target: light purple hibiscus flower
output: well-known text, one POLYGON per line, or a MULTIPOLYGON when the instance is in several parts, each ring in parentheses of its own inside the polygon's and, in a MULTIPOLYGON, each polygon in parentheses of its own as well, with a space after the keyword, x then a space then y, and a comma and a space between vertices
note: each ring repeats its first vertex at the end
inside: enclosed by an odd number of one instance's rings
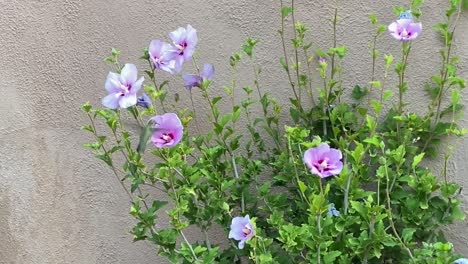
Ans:
POLYGON ((340 150, 332 148, 330 148, 328 144, 323 143, 319 146, 314 148, 308 149, 304 154, 304 163, 311 169, 311 173, 317 175, 321 178, 325 178, 331 176, 336 175, 340 173, 343 167, 343 163, 341 162, 342 154, 340 150))
POLYGON ((150 44, 148 50, 150 58, 155 68, 163 70, 172 74, 179 72, 181 70, 176 68, 176 63, 175 58, 177 54, 177 50, 173 46, 168 43, 163 42, 159 40, 153 40, 150 44))
POLYGON ((164 113, 166 114, 154 116, 154 117, 150 119, 154 122, 154 132, 151 138, 151 142, 158 148, 173 147, 178 144, 181 140, 183 136, 183 127, 181 121, 175 113, 164 113))
POLYGON ((401 14, 398 20, 392 23, 387 27, 392 37, 401 41, 408 41, 414 39, 420 35, 422 31, 422 23, 415 23, 412 16, 411 11, 406 11, 401 14))
POLYGON ((131 64, 125 64, 122 69, 120 74, 110 72, 107 77, 105 84, 105 88, 109 94, 102 99, 102 104, 106 107, 112 109, 123 108, 127 108, 133 106, 137 103, 137 98, 136 94, 141 88, 142 84, 144 80, 144 76, 137 80, 137 69, 135 65, 131 64))
POLYGON ((183 77, 186 89, 191 89, 194 87, 198 87, 200 88, 203 82, 207 80, 212 80, 214 76, 214 66, 211 64, 204 64, 203 69, 200 75, 194 74, 185 74, 183 77))
POLYGON ((239 249, 243 249, 246 241, 250 239, 255 235, 255 231, 249 217, 249 215, 244 216, 246 217, 234 217, 231 224, 230 228, 229 237, 239 241, 238 245, 239 249))
POLYGON ((180 69, 184 61, 187 61, 191 59, 196 47, 198 40, 197 33, 195 29, 188 24, 187 28, 180 27, 176 30, 170 33, 169 36, 171 38, 176 49, 175 56, 176 54, 176 69, 180 69))

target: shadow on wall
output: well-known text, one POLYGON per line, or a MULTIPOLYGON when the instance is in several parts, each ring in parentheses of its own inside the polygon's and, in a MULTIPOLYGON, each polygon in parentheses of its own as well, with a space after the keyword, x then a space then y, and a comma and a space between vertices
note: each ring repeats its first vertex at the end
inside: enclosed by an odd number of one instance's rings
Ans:
MULTIPOLYGON (((4 249, 0 251, 0 264, 7 264, 8 262, 3 262, 5 260, 15 260, 18 253, 17 250, 18 246, 17 246, 16 242, 12 236, 12 234, 9 222, 10 216, 10 202, 4 190, 1 189, 0 194, 0 236, 5 244, 1 247, 4 249)), ((10 262, 9 263, 13 264, 15 262, 10 262)))

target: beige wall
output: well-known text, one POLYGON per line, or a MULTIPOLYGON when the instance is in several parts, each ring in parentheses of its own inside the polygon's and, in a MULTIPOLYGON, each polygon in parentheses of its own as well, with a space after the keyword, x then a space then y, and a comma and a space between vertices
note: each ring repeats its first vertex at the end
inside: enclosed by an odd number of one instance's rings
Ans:
MULTIPOLYGON (((92 138, 78 129, 87 120, 78 110, 81 103, 89 100, 96 106, 105 92, 103 86, 108 68, 102 61, 111 46, 123 51, 122 61, 137 63, 140 51, 153 38, 167 38, 167 33, 182 25, 191 24, 199 31, 200 42, 199 47, 200 62, 214 62, 217 72, 214 86, 220 89, 229 75, 227 64, 230 53, 238 49, 245 37, 251 36, 261 40, 257 57, 263 67, 262 86, 284 100, 289 94, 284 74, 277 63, 281 52, 276 31, 279 25, 278 0, 151 0, 139 1, 119 0, 115 1, 73 0, 0 0, 0 78, 1 84, 0 113, 0 263, 40 264, 45 263, 164 263, 156 255, 152 247, 142 242, 132 244, 130 235, 126 231, 132 224, 126 197, 108 169, 92 157, 91 153, 80 145, 92 138)), ((388 1, 342 1, 339 42, 349 45, 349 54, 345 63, 345 82, 347 87, 368 82, 369 62, 367 47, 371 33, 367 17, 368 12, 376 12, 386 24, 393 19, 388 1)), ((421 84, 436 70, 438 43, 434 33, 429 30, 441 18, 446 0, 431 0, 423 9, 424 33, 414 44, 408 76, 411 80, 408 97, 411 109, 420 109, 424 101, 421 84)), ((332 1, 298 0, 300 9, 298 16, 311 28, 311 38, 318 47, 328 47, 331 42, 329 19, 333 11, 332 1)), ((461 183, 468 190, 467 138, 457 141, 457 148, 450 166, 451 177, 461 183)), ((466 12, 461 19, 456 49, 463 61, 461 72, 468 78, 468 16, 466 12)), ((461 253, 468 255, 468 221, 454 226, 447 232, 461 253)), ((379 43, 380 49, 398 55, 398 44, 385 35, 379 43)), ((180 77, 171 84, 171 93, 178 91, 183 94, 180 77)), ((242 82, 247 85, 251 79, 251 71, 245 71, 242 82)), ((462 195, 464 208, 468 209, 468 196, 462 195)), ((463 118, 463 125, 468 128, 468 119, 463 118)))

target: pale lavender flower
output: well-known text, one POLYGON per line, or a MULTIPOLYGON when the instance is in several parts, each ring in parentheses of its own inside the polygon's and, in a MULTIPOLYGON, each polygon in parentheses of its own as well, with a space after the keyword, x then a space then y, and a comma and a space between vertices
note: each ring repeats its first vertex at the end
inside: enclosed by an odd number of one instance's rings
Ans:
POLYGON ((328 144, 324 143, 319 146, 314 148, 308 149, 304 154, 303 160, 306 165, 311 169, 311 173, 317 175, 321 178, 325 178, 330 176, 337 175, 340 173, 343 167, 343 163, 341 162, 342 154, 340 150, 332 148, 330 148, 328 144))
POLYGON ((392 23, 387 27, 391 35, 396 39, 403 41, 408 41, 414 39, 420 35, 422 31, 422 23, 415 23, 412 16, 411 11, 405 11, 407 12, 402 12, 398 20, 392 23))
POLYGON ((158 148, 173 147, 178 144, 181 140, 183 136, 183 127, 181 122, 178 116, 174 113, 164 113, 166 114, 154 116, 154 117, 150 119, 154 122, 154 132, 151 138, 151 142, 158 148))
POLYGON ((250 239, 255 235, 255 231, 249 217, 249 215, 244 216, 246 217, 234 217, 232 220, 231 226, 230 227, 229 238, 235 239, 235 240, 239 241, 238 247, 239 249, 243 249, 246 241, 250 239))
POLYGON ((148 50, 149 56, 155 68, 163 70, 172 74, 177 73, 181 70, 176 67, 176 63, 175 59, 177 50, 171 45, 168 43, 163 42, 159 40, 153 40, 150 44, 148 50))
POLYGON ((109 94, 102 99, 102 104, 106 107, 112 109, 123 108, 127 108, 133 106, 137 103, 137 98, 136 94, 141 88, 142 84, 144 80, 144 76, 137 80, 137 69, 135 65, 131 64, 125 64, 122 69, 120 74, 110 72, 107 77, 105 84, 105 88, 109 94))
POLYGON ((144 93, 142 95, 137 98, 137 103, 136 105, 147 109, 148 108, 152 105, 151 99, 144 93))
POLYGON ((334 204, 332 202, 330 205, 329 203, 328 214, 328 215, 336 217, 340 216, 340 212, 336 209, 334 204))
POLYGON ((176 30, 170 33, 169 35, 172 40, 174 45, 176 49, 175 53, 176 57, 175 56, 176 64, 176 69, 180 70, 184 61, 187 61, 191 59, 195 50, 198 40, 197 33, 195 29, 188 24, 187 28, 180 27, 176 30))
POLYGON ((324 57, 320 57, 320 55, 317 59, 318 63, 321 64, 326 63, 326 59, 324 57))
POLYGON ((207 80, 212 80, 214 76, 214 68, 212 64, 204 64, 203 69, 200 75, 194 74, 185 74, 183 77, 186 89, 191 89, 194 87, 198 87, 200 88, 203 82, 207 80))

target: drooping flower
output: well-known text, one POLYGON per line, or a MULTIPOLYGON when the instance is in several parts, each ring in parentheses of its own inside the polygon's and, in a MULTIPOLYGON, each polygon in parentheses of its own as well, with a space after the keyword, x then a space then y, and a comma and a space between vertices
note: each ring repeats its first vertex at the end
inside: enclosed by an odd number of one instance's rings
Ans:
POLYGON ((144 93, 142 95, 137 98, 137 106, 139 106, 147 109, 148 108, 152 105, 151 99, 144 93))
POLYGON ((211 64, 204 64, 203 69, 200 75, 194 74, 185 74, 183 77, 186 89, 191 89, 194 87, 198 87, 200 88, 203 82, 207 80, 212 80, 214 76, 214 66, 211 64))
POLYGON ((329 177, 329 176, 338 175, 341 171, 343 167, 343 163, 341 162, 342 154, 340 150, 332 148, 330 148, 328 144, 324 143, 317 147, 313 148, 307 150, 304 154, 303 160, 307 167, 311 169, 311 173, 317 175, 322 178, 329 177))
POLYGON ((176 66, 176 62, 175 59, 177 50, 171 45, 168 43, 163 42, 159 40, 151 40, 148 50, 149 56, 155 68, 163 70, 172 74, 177 73, 180 71, 176 66))
POLYGON ((328 215, 336 217, 340 216, 340 212, 336 209, 334 204, 332 202, 330 205, 329 203, 328 214, 328 215))
POLYGON ((198 40, 197 33, 195 29, 190 25, 188 25, 187 28, 180 27, 176 30, 170 33, 169 36, 171 38, 176 49, 175 56, 176 63, 176 67, 179 71, 184 61, 187 61, 191 59, 196 47, 198 40))
POLYGON ((244 216, 246 217, 234 217, 232 220, 231 226, 230 227, 229 238, 236 239, 234 240, 240 241, 238 245, 239 249, 243 249, 246 241, 250 239, 255 235, 255 231, 249 217, 249 215, 244 216))
POLYGON ((142 84, 144 80, 144 76, 137 80, 137 69, 135 65, 131 64, 125 64, 122 69, 120 74, 110 72, 107 77, 105 84, 105 88, 109 94, 102 99, 102 104, 106 107, 112 109, 123 108, 127 108, 133 106, 137 103, 137 98, 136 94, 141 88, 142 84))
POLYGON ((411 11, 407 11, 402 13, 397 21, 391 23, 388 27, 390 34, 396 39, 403 41, 408 41, 414 39, 420 35, 422 31, 422 23, 415 23, 412 16, 411 11))
POLYGON ((154 116, 154 117, 150 119, 154 122, 154 132, 151 138, 151 142, 157 147, 160 148, 169 147, 173 147, 178 144, 181 140, 183 136, 183 127, 181 122, 177 114, 173 113, 164 113, 166 114, 154 116))
POLYGON ((400 14, 399 19, 413 19, 413 16, 411 10, 406 10, 408 11, 402 12, 400 14))

